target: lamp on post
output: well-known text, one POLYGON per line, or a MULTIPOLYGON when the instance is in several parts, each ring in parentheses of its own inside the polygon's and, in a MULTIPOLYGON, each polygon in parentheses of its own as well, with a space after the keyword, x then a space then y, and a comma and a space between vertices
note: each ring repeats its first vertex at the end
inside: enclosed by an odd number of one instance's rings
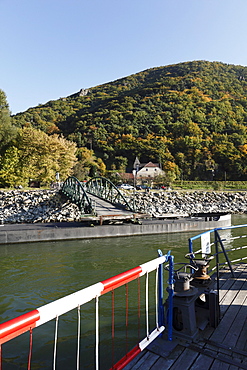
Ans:
POLYGON ((132 172, 133 173, 134 181, 134 192, 133 207, 135 211, 135 198, 136 184, 136 176, 137 172, 134 168, 132 172))
POLYGON ((137 170, 134 169, 132 172, 133 173, 134 181, 134 187, 136 187, 136 178, 137 170))
POLYGON ((58 172, 56 172, 56 176, 55 174, 56 178, 56 180, 58 188, 60 188, 60 182, 59 184, 60 177, 60 173, 58 172))

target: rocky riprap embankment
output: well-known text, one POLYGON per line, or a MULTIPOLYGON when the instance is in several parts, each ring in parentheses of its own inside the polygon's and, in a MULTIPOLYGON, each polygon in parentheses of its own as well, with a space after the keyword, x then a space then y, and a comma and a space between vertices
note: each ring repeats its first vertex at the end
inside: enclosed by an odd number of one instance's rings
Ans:
MULTIPOLYGON (((167 191, 160 191, 147 193, 135 191, 135 202, 137 211, 147 213, 154 217, 161 216, 168 213, 189 215, 197 213, 212 212, 210 213, 223 212, 234 214, 247 213, 247 192, 238 192, 234 193, 228 192, 210 192, 194 191, 189 192, 167 191)), ((50 222, 75 221, 80 220, 81 214, 77 206, 62 198, 57 190, 49 190, 27 191, 14 190, 9 192, 0 191, 0 223, 21 223, 50 222)), ((128 192, 124 192, 125 197, 133 202, 133 193, 128 192)))
POLYGON ((22 191, 15 190, 13 191, 0 191, 0 223, 24 223, 47 222, 75 221, 80 219, 81 213, 76 205, 66 201, 64 198, 63 200, 57 190, 22 191))
MULTIPOLYGON (((150 192, 145 194, 137 192, 135 194, 135 199, 136 209, 140 212, 145 212, 155 217, 168 213, 177 214, 185 214, 189 215, 199 213, 216 213, 221 212, 235 214, 241 214, 247 212, 247 192, 238 192, 234 193, 228 192, 213 192, 193 191, 189 192, 167 191, 161 191, 157 192, 150 192)), ((129 200, 134 197, 129 196, 129 200)))

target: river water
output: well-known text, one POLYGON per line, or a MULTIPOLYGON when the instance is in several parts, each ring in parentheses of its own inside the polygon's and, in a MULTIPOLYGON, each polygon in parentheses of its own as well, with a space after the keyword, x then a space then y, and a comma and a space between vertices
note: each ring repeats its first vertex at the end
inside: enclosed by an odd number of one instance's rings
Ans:
MULTIPOLYGON (((0 245, 0 272, 1 286, 0 309, 0 323, 8 320, 69 294, 146 262, 157 257, 157 250, 161 249, 165 255, 169 249, 175 257, 175 261, 184 261, 184 255, 188 250, 188 238, 194 236, 197 232, 184 233, 164 234, 157 235, 85 240, 32 243, 15 245, 0 245)), ((76 354, 77 312, 72 311, 59 321, 59 332, 57 369, 76 369, 76 354)), ((32 369, 52 369, 54 327, 54 320, 34 330, 33 339, 33 356, 32 369)), ((81 310, 82 323, 81 321, 83 343, 81 347, 81 369, 88 369, 93 368, 94 355, 93 350, 94 346, 95 310, 93 303, 87 303, 81 310)), ((21 369, 27 367, 27 360, 29 336, 25 334, 3 345, 3 370, 21 369)), ((109 368, 112 364, 106 358, 111 357, 110 339, 111 333, 106 332, 101 338, 102 343, 101 356, 102 368, 109 368)), ((111 318, 106 317, 111 309, 111 300, 107 297, 100 307, 100 319, 101 325, 106 326, 111 318)), ((232 216, 232 225, 243 224, 247 222, 247 215, 232 216)), ((125 305, 124 290, 120 302, 116 307, 125 305)), ((121 332, 121 314, 119 320, 115 322, 121 332)), ((136 296, 130 298, 130 308, 132 301, 136 301, 136 296)), ((118 343, 114 351, 118 351, 118 343)), ((120 342, 124 339, 117 338, 120 342)))

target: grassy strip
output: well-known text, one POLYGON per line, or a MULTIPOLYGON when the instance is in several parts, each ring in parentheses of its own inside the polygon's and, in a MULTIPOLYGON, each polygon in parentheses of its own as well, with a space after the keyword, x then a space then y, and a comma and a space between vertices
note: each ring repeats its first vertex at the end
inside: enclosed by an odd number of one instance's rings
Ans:
POLYGON ((247 189, 247 181, 175 181, 172 183, 172 187, 175 191, 176 189, 189 190, 214 190, 231 191, 229 190, 238 191, 246 191, 247 189))

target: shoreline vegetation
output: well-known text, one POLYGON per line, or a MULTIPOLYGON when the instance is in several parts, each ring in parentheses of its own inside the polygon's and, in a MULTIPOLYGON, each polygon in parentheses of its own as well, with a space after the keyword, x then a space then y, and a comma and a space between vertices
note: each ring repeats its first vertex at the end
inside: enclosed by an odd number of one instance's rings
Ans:
MULTIPOLYGON (((187 191, 192 191, 196 190, 205 191, 247 191, 247 181, 197 181, 177 180, 170 183, 165 186, 165 189, 187 191)), ((20 191, 35 191, 43 189, 44 190, 50 190, 52 186, 42 186, 40 187, 22 187, 17 189, 20 191)), ((18 188, 9 187, 4 188, 0 188, 0 191, 10 191, 15 190, 18 188)), ((159 185, 154 187, 154 189, 150 189, 151 191, 155 191, 159 190, 159 185)), ((55 188, 59 185, 55 183, 54 184, 53 188, 55 188)))
POLYGON ((247 181, 185 181, 179 180, 181 181, 176 181, 172 183, 171 187, 175 190, 200 190, 205 191, 203 190, 224 191, 247 191, 247 181))

